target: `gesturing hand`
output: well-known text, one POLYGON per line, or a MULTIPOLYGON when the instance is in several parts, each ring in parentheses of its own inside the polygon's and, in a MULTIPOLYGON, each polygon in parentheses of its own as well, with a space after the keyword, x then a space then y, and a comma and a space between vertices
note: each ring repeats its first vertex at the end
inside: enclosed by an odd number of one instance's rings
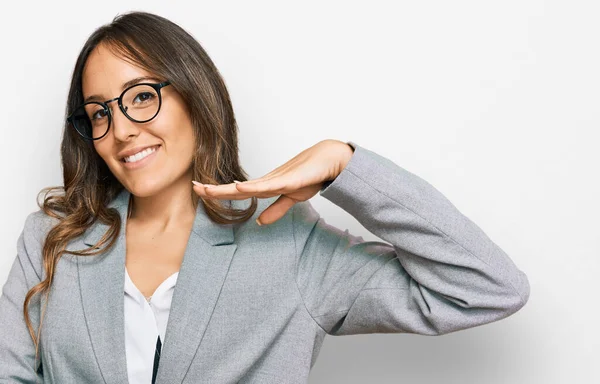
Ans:
POLYGON ((295 203, 308 200, 319 192, 324 182, 332 180, 338 176, 353 155, 353 149, 350 145, 338 140, 326 139, 301 152, 284 164, 258 179, 219 185, 202 184, 194 181, 193 189, 200 197, 233 200, 245 199, 255 196, 259 198, 268 198, 274 196, 281 195, 276 201, 263 211, 257 220, 261 224, 270 224, 281 218, 295 203))

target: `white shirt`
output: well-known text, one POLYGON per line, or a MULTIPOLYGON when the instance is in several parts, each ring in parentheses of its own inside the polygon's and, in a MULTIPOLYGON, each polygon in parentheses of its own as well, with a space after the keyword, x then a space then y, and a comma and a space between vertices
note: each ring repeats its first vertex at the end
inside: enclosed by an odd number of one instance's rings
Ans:
POLYGON ((149 299, 145 298, 132 281, 126 269, 125 271, 124 301, 125 335, 128 378, 130 384, 150 384, 152 379, 155 349, 158 335, 160 334, 161 342, 165 340, 166 327, 168 320, 173 292, 179 272, 175 272, 161 283, 149 299))

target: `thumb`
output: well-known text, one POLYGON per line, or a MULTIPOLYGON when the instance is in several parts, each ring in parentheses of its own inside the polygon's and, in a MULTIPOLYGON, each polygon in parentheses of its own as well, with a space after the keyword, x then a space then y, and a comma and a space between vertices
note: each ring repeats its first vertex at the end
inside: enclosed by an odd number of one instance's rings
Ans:
POLYGON ((270 224, 278 220, 285 215, 285 214, 297 201, 285 195, 281 195, 277 200, 261 213, 257 219, 260 225, 266 224, 270 224))

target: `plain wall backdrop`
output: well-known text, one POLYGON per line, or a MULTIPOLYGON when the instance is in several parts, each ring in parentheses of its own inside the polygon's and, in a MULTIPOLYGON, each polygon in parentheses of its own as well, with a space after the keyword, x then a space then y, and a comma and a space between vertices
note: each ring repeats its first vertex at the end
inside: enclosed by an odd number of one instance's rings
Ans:
MULTIPOLYGON (((327 337, 309 383, 461 383, 526 384, 599 383, 600 329, 597 325, 600 312, 599 136, 600 110, 600 3, 594 1, 505 0, 497 1, 306 1, 138 2, 116 1, 9 2, 0 6, 1 78, 1 200, 9 203, 3 206, 0 236, 0 281, 3 285, 16 254, 16 243, 27 215, 37 209, 36 196, 43 187, 62 184, 59 148, 70 76, 80 48, 91 32, 118 14, 137 9, 157 13, 182 26, 202 44, 222 74, 230 91, 239 127, 242 164, 251 177, 257 179, 319 141, 328 138, 353 141, 384 156, 431 183, 492 238, 528 276, 531 287, 530 301, 519 312, 501 321, 438 337, 407 334, 379 334, 327 337)), ((328 222, 370 240, 376 239, 349 214, 317 195, 310 201, 328 222)))

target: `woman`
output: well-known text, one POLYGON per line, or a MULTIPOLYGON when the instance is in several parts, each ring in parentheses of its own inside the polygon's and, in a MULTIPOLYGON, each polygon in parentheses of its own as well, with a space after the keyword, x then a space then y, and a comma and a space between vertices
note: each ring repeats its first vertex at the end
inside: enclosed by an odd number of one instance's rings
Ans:
POLYGON ((74 67, 61 150, 65 187, 46 188, 42 209, 29 215, 18 241, 18 252, 0 298, 0 381, 71 383, 305 383, 326 334, 397 333, 441 335, 499 320, 516 312, 529 300, 529 280, 503 251, 429 183, 387 159, 355 143, 330 139, 321 141, 263 177, 249 181, 239 162, 236 123, 226 87, 212 61, 196 40, 177 25, 150 13, 135 12, 119 16, 93 33, 84 46, 74 67), (365 241, 326 223, 307 201, 317 193, 353 215, 363 226, 386 242, 365 241))

